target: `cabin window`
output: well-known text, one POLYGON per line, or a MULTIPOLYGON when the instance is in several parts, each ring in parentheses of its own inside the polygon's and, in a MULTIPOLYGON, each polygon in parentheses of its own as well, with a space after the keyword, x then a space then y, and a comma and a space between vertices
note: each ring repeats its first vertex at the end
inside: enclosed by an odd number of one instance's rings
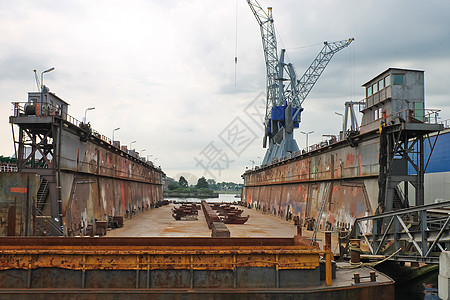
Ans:
POLYGON ((385 84, 386 87, 390 85, 391 84, 390 81, 390 75, 389 75, 384 78, 385 84))
POLYGON ((402 85, 403 83, 403 79, 404 75, 400 74, 394 74, 393 77, 393 84, 396 85, 402 85))
POLYGON ((376 82, 374 85, 373 83, 372 89, 374 94, 378 92, 378 85, 376 82))
POLYGON ((382 90, 384 87, 384 79, 382 79, 378 82, 378 86, 379 90, 382 90))
POLYGON ((370 97, 372 94, 372 87, 371 86, 367 88, 367 97, 370 97))
POLYGON ((420 102, 416 102, 415 104, 414 102, 414 113, 415 119, 420 120, 418 121, 424 122, 424 103, 420 102))

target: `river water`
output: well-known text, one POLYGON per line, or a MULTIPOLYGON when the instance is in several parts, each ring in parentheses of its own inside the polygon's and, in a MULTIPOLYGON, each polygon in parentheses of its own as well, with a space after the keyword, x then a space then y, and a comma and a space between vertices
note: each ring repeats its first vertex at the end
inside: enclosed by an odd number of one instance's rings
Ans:
POLYGON ((438 278, 438 270, 436 270, 418 278, 395 286, 395 300, 436 300, 440 299, 438 296, 437 284, 438 278))

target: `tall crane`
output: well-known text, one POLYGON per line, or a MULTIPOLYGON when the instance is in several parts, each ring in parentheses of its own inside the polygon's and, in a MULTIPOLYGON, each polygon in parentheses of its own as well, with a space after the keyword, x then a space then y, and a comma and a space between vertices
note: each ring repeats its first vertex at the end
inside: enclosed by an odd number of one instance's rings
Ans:
POLYGON ((302 104, 324 70, 334 54, 348 46, 354 40, 353 38, 336 42, 324 42, 323 48, 300 79, 298 79, 293 66, 291 63, 285 63, 284 59, 286 50, 282 49, 278 58, 277 44, 271 6, 266 12, 256 0, 246 0, 255 17, 260 27, 266 66, 266 108, 264 124, 265 128, 265 133, 263 141, 263 147, 267 149, 267 141, 269 141, 269 146, 263 161, 264 165, 276 159, 284 157, 287 154, 299 151, 298 146, 294 138, 293 133, 294 128, 298 128, 301 121, 302 104))

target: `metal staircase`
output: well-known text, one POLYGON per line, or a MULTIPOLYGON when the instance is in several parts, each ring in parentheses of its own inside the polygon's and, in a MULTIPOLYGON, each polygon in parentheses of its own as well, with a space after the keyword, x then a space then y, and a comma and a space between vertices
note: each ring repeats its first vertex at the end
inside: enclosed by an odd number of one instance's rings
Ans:
POLYGON ((64 236, 64 232, 62 230, 59 226, 57 221, 55 220, 50 216, 45 215, 42 211, 37 208, 36 209, 36 230, 40 231, 43 235, 50 236, 64 236))
POLYGON ((45 209, 45 205, 46 205, 49 192, 49 181, 43 177, 37 193, 36 206, 36 230, 47 236, 63 236, 64 234, 57 221, 50 216, 44 213, 45 209))
POLYGON ((44 177, 41 182, 40 186, 38 190, 37 195, 36 205, 37 209, 41 210, 42 211, 44 206, 46 202, 49 191, 49 187, 48 182, 44 177))
POLYGON ((393 194, 393 206, 394 210, 400 210, 398 209, 408 208, 408 203, 405 203, 405 198, 403 194, 399 188, 397 187, 395 187, 393 194))

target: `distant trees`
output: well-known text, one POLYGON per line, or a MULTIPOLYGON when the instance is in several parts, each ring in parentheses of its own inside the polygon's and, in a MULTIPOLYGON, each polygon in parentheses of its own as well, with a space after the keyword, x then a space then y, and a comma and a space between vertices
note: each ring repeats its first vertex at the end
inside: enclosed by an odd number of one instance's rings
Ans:
POLYGON ((169 180, 168 187, 169 190, 174 191, 176 190, 181 192, 184 191, 188 191, 196 189, 207 189, 212 190, 218 192, 222 192, 239 193, 243 187, 243 184, 239 183, 229 182, 217 182, 213 179, 206 179, 204 176, 197 180, 197 184, 189 186, 189 184, 187 180, 184 176, 180 176, 179 180, 177 181, 171 178, 166 179, 169 180))
POLYGON ((230 191, 231 192, 238 192, 243 188, 243 184, 236 183, 232 182, 219 182, 214 185, 210 185, 210 188, 216 191, 221 191, 226 192, 230 191))
POLYGON ((168 185, 168 189, 171 190, 176 190, 179 186, 178 184, 174 183, 169 183, 168 185))
POLYGON ((187 188, 189 186, 188 182, 185 178, 184 176, 180 176, 179 181, 180 182, 178 182, 180 186, 187 188))
POLYGON ((209 185, 205 177, 202 176, 202 177, 198 179, 196 186, 196 188, 202 189, 200 188, 208 189, 209 187, 209 185))

